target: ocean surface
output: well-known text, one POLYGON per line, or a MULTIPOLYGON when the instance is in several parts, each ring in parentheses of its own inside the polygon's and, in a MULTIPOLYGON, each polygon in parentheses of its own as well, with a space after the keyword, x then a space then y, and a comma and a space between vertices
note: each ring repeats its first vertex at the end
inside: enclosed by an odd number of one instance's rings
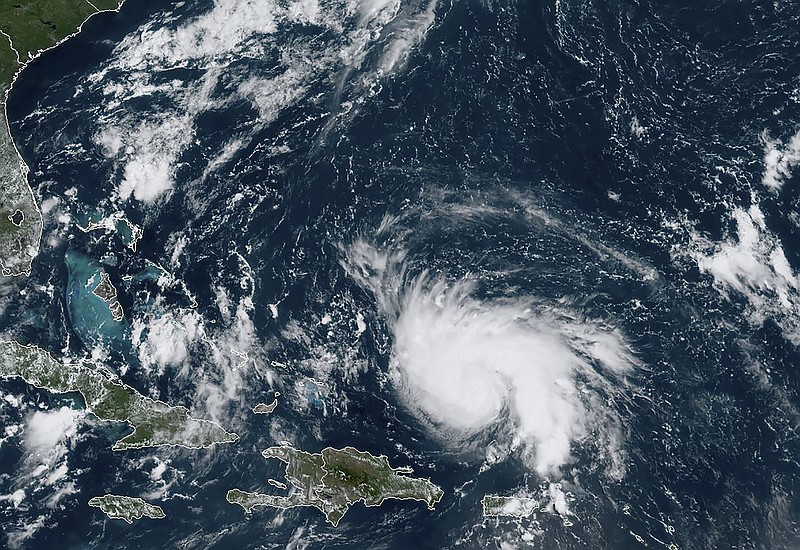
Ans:
POLYGON ((238 432, 241 441, 201 451, 177 448, 110 451, 127 427, 85 415, 76 396, 56 396, 11 379, 0 384, 0 520, 8 548, 433 548, 796 548, 800 543, 800 409, 800 178, 800 12, 793 2, 373 0, 227 0, 168 3, 127 0, 119 12, 96 15, 78 35, 30 63, 9 94, 8 116, 46 222, 41 251, 28 278, 0 280, 0 333, 61 355, 91 357, 140 391, 238 432), (389 500, 379 507, 353 506, 336 529, 314 508, 260 509, 250 515, 224 500, 229 488, 282 494, 267 479, 283 480, 283 467, 259 452, 282 441, 311 452, 350 445, 388 459, 441 486, 446 495, 432 512, 419 502, 389 500), (111 521, 86 501, 107 493, 138 496, 165 509, 165 520, 111 521), (529 518, 483 518, 480 499, 486 494, 535 497, 541 508, 529 518), (126 316, 116 323, 86 287, 106 271, 126 316), (269 416, 250 413, 277 393, 279 406, 269 416))

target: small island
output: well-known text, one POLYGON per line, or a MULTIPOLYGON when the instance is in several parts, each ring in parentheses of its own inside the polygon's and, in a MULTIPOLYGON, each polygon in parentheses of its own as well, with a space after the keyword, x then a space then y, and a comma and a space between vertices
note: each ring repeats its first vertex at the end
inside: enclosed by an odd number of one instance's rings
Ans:
POLYGON ((268 414, 273 412, 276 408, 278 404, 278 398, 281 394, 277 391, 273 400, 270 404, 260 403, 253 407, 252 412, 256 414, 268 414))
POLYGON ((143 237, 143 232, 142 228, 128 220, 123 213, 119 212, 106 216, 99 212, 95 212, 86 216, 84 224, 77 224, 77 228, 84 233, 88 233, 92 231, 102 230, 115 233, 125 246, 135 252, 137 248, 137 243, 143 237))
POLYGON ((273 486, 282 490, 286 490, 288 487, 285 483, 278 481, 274 479, 267 479, 268 483, 273 486))
POLYGON ((94 497, 88 501, 88 506, 98 508, 107 515, 110 519, 122 519, 131 524, 136 520, 146 517, 153 519, 164 519, 166 516, 162 508, 148 503, 142 499, 133 497, 107 494, 101 497, 94 497))
POLYGON ((82 396, 86 409, 100 419, 128 423, 134 431, 113 444, 112 450, 123 450, 162 446, 179 446, 196 449, 209 447, 218 443, 231 443, 238 440, 238 435, 225 430, 215 422, 192 418, 185 407, 169 405, 143 396, 133 388, 123 383, 108 370, 82 361, 58 361, 47 352, 34 346, 26 346, 14 341, 0 341, 0 378, 17 377, 34 386, 58 393, 78 393, 82 396))
POLYGON ((228 502, 239 505, 249 514, 255 507, 266 506, 285 508, 304 506, 315 507, 325 514, 327 522, 336 527, 352 504, 361 501, 367 506, 379 506, 387 499, 424 501, 431 510, 443 497, 442 489, 428 480, 407 477, 410 468, 392 468, 386 456, 374 456, 351 447, 342 449, 326 448, 319 453, 313 454, 285 445, 267 448, 262 454, 266 458, 277 458, 286 464, 285 476, 291 485, 290 493, 285 496, 246 492, 239 489, 229 490, 226 497, 228 502))
POLYGON ((538 509, 539 504, 535 499, 519 496, 507 496, 487 495, 482 498, 483 513, 484 517, 498 517, 500 516, 520 518, 529 517, 538 509))

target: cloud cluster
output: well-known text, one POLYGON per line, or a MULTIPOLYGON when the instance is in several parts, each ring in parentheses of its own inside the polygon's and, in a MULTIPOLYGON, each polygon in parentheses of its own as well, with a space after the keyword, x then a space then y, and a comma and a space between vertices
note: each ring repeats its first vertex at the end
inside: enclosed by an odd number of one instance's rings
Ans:
MULTIPOLYGON (((620 393, 624 376, 637 364, 624 338, 617 331, 584 321, 524 295, 495 301, 476 299, 472 284, 423 274, 408 277, 402 254, 391 257, 360 241, 347 249, 346 268, 352 277, 373 291, 390 321, 394 342, 391 378, 405 405, 454 442, 468 442, 492 426, 504 426, 512 447, 519 442, 531 466, 542 476, 558 475, 563 466, 573 460, 573 445, 587 437, 592 430, 605 433, 601 438, 612 447, 619 443, 619 420, 604 400, 620 393)), ((619 448, 608 449, 610 455, 619 455, 619 448)))
POLYGON ((196 397, 195 401, 204 413, 216 420, 225 417, 225 407, 237 397, 243 381, 242 370, 251 365, 260 353, 258 338, 253 320, 253 290, 255 286, 252 269, 243 257, 237 254, 241 266, 239 288, 247 291, 234 300, 224 286, 218 284, 215 290, 216 305, 222 322, 209 321, 198 308, 183 308, 169 309, 159 300, 132 320, 132 343, 142 367, 150 374, 163 376, 170 366, 178 372, 172 376, 195 385, 196 397))
POLYGON ((77 430, 78 420, 83 414, 67 407, 49 411, 36 411, 28 417, 26 426, 24 442, 26 449, 35 456, 42 457, 48 457, 54 452, 60 456, 61 446, 62 441, 75 436, 77 430))
POLYGON ((433 22, 436 0, 419 13, 415 7, 404 9, 398 0, 338 0, 321 4, 315 0, 298 0, 293 2, 216 0, 209 11, 180 21, 173 15, 152 20, 117 44, 112 62, 88 79, 89 87, 99 88, 104 97, 95 142, 118 167, 117 195, 122 201, 132 198, 149 205, 168 195, 175 185, 175 175, 182 154, 196 141, 195 124, 200 113, 223 109, 232 102, 248 101, 259 114, 252 127, 230 129, 231 140, 209 161, 203 177, 232 158, 236 151, 246 146, 255 132, 274 121, 280 113, 306 96, 310 85, 328 81, 331 90, 338 89, 351 70, 360 70, 371 51, 380 47, 380 62, 359 77, 357 89, 366 90, 378 79, 397 70, 408 51, 423 39, 433 22), (243 78, 236 64, 243 59, 255 59, 265 71, 251 70, 243 78), (310 37, 307 30, 296 30, 309 24, 325 30, 310 37), (150 106, 143 109, 142 98, 150 98, 150 106), (176 69, 190 77, 174 78, 176 69), (125 107, 135 101, 134 109, 125 107))
POLYGON ((25 453, 17 465, 12 487, 12 493, 0 497, 0 501, 7 501, 14 507, 27 511, 32 510, 39 514, 35 519, 30 519, 30 514, 19 515, 4 525, 7 547, 12 548, 26 547, 26 541, 39 530, 49 524, 53 511, 60 507, 63 498, 77 492, 74 479, 69 468, 69 450, 78 438, 78 428, 85 412, 63 407, 57 409, 33 412, 26 417, 22 437, 25 453))
POLYGON ((782 141, 771 139, 764 133, 762 137, 765 143, 764 166, 764 172, 762 178, 762 184, 773 190, 780 190, 784 183, 785 179, 791 176, 792 171, 800 162, 800 130, 784 144, 782 141))
POLYGON ((181 366, 189 359, 191 346, 205 335, 202 319, 196 311, 190 310, 171 313, 162 313, 153 316, 136 319, 133 324, 133 340, 136 345, 139 358, 142 364, 149 368, 156 367, 159 375, 163 374, 166 366, 181 366))
POLYGON ((735 230, 720 242, 712 242, 695 232, 692 236, 693 245, 690 251, 700 270, 713 276, 715 287, 728 299, 733 293, 747 300, 749 320, 758 325, 768 317, 781 324, 787 337, 796 342, 800 342, 800 279, 789 264, 779 237, 771 232, 767 226, 763 213, 756 202, 746 210, 736 206, 729 214, 735 225, 735 230))

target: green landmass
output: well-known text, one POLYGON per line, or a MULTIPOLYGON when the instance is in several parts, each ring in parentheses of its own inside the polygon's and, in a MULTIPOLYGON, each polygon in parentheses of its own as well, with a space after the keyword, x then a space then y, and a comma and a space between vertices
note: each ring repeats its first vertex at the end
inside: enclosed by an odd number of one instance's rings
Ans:
POLYGON ((6 98, 16 74, 41 50, 51 47, 75 32, 86 19, 99 11, 119 8, 119 0, 4 0, 0 0, 0 266, 4 275, 19 275, 30 271, 32 261, 38 252, 42 226, 41 214, 27 181, 28 170, 18 153, 11 136, 6 111, 6 98))
POLYGON ((205 448, 217 443, 230 443, 238 440, 237 434, 228 432, 216 423, 191 417, 185 407, 169 405, 143 396, 133 388, 123 383, 107 370, 81 361, 58 361, 45 351, 34 346, 25 346, 13 341, 0 341, 0 377, 18 377, 30 384, 57 393, 81 393, 86 409, 100 419, 127 423, 135 430, 112 445, 112 450, 123 450, 161 446, 181 446, 189 448, 205 448))
POLYGON ((245 492, 239 489, 229 490, 226 497, 227 502, 240 505, 248 514, 254 507, 267 506, 281 508, 311 506, 321 510, 330 524, 336 526, 352 504, 361 501, 367 506, 379 506, 385 499, 416 500, 426 502, 430 510, 442 499, 443 490, 428 480, 413 478, 402 475, 411 472, 408 468, 393 469, 385 456, 376 457, 351 447, 342 449, 326 448, 316 455, 285 445, 267 448, 262 454, 265 458, 276 458, 286 463, 285 475, 292 487, 288 496, 284 496, 245 492))
POLYGON ((521 518, 530 516, 538 509, 539 503, 534 499, 526 497, 516 496, 509 496, 487 495, 482 498, 483 514, 486 517, 494 517, 503 516, 521 518))
POLYGON ((88 506, 98 508, 106 514, 110 519, 122 519, 130 524, 143 517, 148 517, 152 519, 164 519, 166 516, 162 508, 148 503, 142 499, 133 497, 107 494, 101 497, 94 497, 88 501, 88 506))

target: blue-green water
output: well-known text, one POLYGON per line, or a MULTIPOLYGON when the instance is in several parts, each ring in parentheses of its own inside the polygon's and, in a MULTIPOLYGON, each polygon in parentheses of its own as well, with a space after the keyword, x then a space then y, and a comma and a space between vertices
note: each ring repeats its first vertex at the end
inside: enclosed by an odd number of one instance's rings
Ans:
POLYGON ((286 3, 203 2, 171 6, 128 0, 120 13, 97 16, 78 36, 30 64, 9 97, 10 122, 46 217, 42 251, 29 278, 3 282, 0 324, 10 335, 60 354, 96 356, 142 393, 181 405, 242 435, 240 442, 207 450, 161 449, 111 453, 118 426, 77 418, 49 445, 36 429, 61 403, 17 381, 3 382, 2 418, 10 432, 0 445, 0 496, 24 490, 22 501, 0 500, 7 544, 28 548, 642 548, 792 548, 798 546, 798 339, 800 295, 796 167, 800 162, 796 8, 790 3, 521 2, 286 3), (446 495, 433 512, 418 503, 389 501, 374 509, 355 505, 334 530, 315 509, 261 510, 249 517, 223 499, 229 487, 276 492, 266 479, 281 479, 282 465, 262 460, 259 451, 284 440, 309 451, 348 445, 382 455, 443 487, 446 495), (141 496, 165 508, 165 521, 111 522, 85 502, 106 492, 141 496), (482 518, 481 496, 522 492, 541 500, 542 511, 521 521, 482 518), (121 213, 145 231, 135 251, 111 231, 81 232, 76 225, 94 212, 121 213), (109 322, 107 306, 88 291, 108 253, 118 261, 105 265, 126 314, 125 323, 109 322), (566 493, 570 515, 554 512, 551 487, 558 482, 566 493), (251 406, 269 400, 280 390, 276 412, 253 416, 251 406))
POLYGON ((120 345, 127 337, 126 333, 128 329, 124 320, 115 320, 109 307, 105 300, 93 292, 101 282, 101 273, 103 269, 99 262, 76 250, 67 250, 63 257, 68 269, 68 277, 66 287, 66 302, 70 323, 74 331, 88 347, 104 344, 120 345))

